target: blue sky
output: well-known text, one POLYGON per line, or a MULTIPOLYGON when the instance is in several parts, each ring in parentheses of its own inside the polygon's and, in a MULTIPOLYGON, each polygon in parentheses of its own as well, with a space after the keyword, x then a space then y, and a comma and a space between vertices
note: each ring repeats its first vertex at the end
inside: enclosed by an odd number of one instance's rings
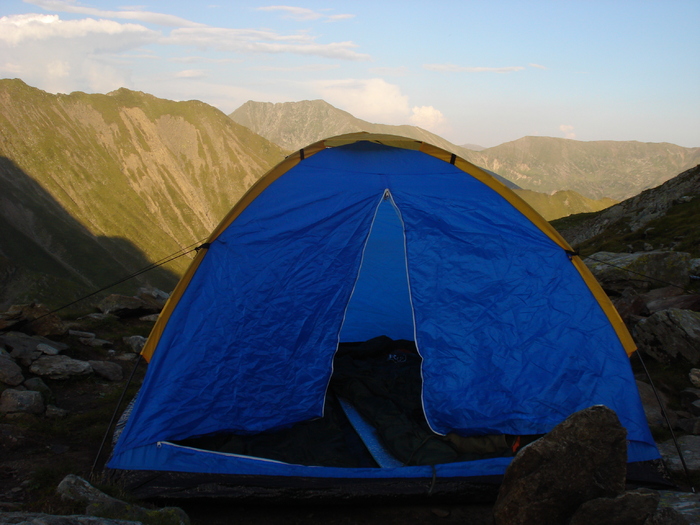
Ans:
POLYGON ((584 140, 635 140, 645 142, 668 142, 687 147, 700 147, 700 0, 687 0, 427 1, 314 1, 283 3, 246 0, 211 3, 172 0, 130 5, 110 0, 0 0, 0 78, 17 78, 51 93, 79 91, 103 94, 123 86, 173 100, 201 100, 229 113, 248 100, 278 102, 322 99, 369 122, 419 125, 457 144, 478 144, 488 147, 532 134, 584 140))

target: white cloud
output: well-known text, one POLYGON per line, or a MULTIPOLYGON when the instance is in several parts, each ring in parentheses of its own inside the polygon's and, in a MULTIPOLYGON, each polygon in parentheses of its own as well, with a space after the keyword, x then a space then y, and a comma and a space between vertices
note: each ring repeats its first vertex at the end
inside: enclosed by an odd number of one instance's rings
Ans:
POLYGON ((74 2, 62 0, 23 0, 27 3, 35 5, 49 11, 63 12, 77 14, 83 14, 102 18, 132 20, 137 20, 141 22, 171 27, 194 27, 204 25, 175 16, 166 14, 143 11, 138 7, 128 8, 125 10, 114 11, 98 9, 79 5, 74 2))
POLYGON ((103 37, 98 47, 103 48, 107 45, 114 49, 136 46, 148 41, 154 41, 160 34, 138 24, 121 24, 114 21, 89 19, 64 21, 56 15, 25 14, 0 17, 0 42, 11 46, 15 46, 28 41, 40 41, 52 39, 62 39, 61 45, 68 39, 79 39, 103 37))
POLYGON ((574 131, 574 127, 575 126, 563 124, 559 126, 560 132, 561 130, 564 134, 565 138, 570 139, 575 139, 576 135, 574 131))
POLYGON ((369 121, 392 124, 405 124, 409 119, 411 112, 408 102, 408 96, 402 94, 399 87, 378 78, 371 79, 352 79, 324 81, 317 83, 316 87, 322 98, 332 104, 349 112, 355 116, 369 121))
POLYGON ((235 29, 206 27, 208 28, 181 28, 173 30, 168 37, 164 38, 161 43, 174 45, 193 46, 203 49, 211 48, 221 51, 247 53, 286 53, 356 61, 369 60, 369 55, 358 53, 352 49, 358 46, 352 42, 335 42, 327 44, 317 44, 312 37, 302 33, 290 35, 283 35, 270 31, 265 31, 246 29, 235 29))
POLYGON ((356 15, 348 14, 328 15, 306 8, 289 6, 276 5, 256 8, 260 11, 280 11, 287 14, 283 17, 299 21, 309 21, 322 19, 328 22, 352 18, 356 15))
POLYGON ((177 72, 174 76, 177 78, 202 78, 207 76, 207 72, 203 70, 195 69, 191 69, 189 70, 185 70, 177 72))
POLYGON ((442 130, 446 122, 446 120, 443 113, 431 106, 412 107, 412 114, 410 118, 411 123, 422 128, 435 132, 442 130))
POLYGON ((498 67, 472 67, 460 66, 452 64, 424 64, 423 68, 427 70, 441 72, 458 72, 477 73, 484 72, 507 73, 524 70, 526 68, 522 66, 498 67))
POLYGON ((530 68, 531 67, 545 70, 548 69, 546 66, 538 64, 533 63, 529 63, 530 68))
POLYGON ((397 67, 378 67, 369 69, 370 73, 380 76, 404 76, 409 73, 409 68, 402 66, 397 67))
POLYGON ((339 64, 307 64, 309 65, 293 66, 256 66, 248 68, 248 70, 255 71, 267 71, 290 72, 308 72, 325 71, 339 68, 339 64))

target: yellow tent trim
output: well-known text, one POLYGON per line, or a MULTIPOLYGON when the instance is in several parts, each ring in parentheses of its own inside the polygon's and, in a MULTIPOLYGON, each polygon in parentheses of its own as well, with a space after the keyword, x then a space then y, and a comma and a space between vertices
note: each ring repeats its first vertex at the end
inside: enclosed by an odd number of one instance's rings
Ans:
MULTIPOLYGON (((305 159, 327 148, 342 146, 363 141, 368 141, 399 148, 420 151, 451 164, 480 181, 499 194, 532 222, 554 242, 566 251, 573 253, 571 246, 543 217, 521 198, 501 182, 477 166, 439 147, 417 140, 393 135, 360 132, 341 135, 316 142, 290 155, 260 178, 241 198, 213 231, 194 259, 171 295, 160 315, 141 353, 146 361, 150 361, 170 316, 187 288, 199 265, 205 256, 208 246, 272 183, 305 159)), ((636 345, 614 306, 590 271, 578 256, 574 255, 570 258, 575 267, 581 275, 611 323, 628 355, 632 354, 636 349, 636 345)))

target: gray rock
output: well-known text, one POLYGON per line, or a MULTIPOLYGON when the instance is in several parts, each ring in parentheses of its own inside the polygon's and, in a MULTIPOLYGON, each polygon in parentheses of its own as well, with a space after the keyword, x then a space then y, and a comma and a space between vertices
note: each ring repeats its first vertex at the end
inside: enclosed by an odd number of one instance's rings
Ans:
POLYGON ((93 516, 106 516, 113 517, 118 516, 124 519, 145 522, 155 522, 165 525, 190 525, 190 520, 186 513, 177 507, 168 507, 156 510, 151 510, 124 502, 103 493, 91 485, 86 480, 71 474, 64 478, 57 488, 57 493, 65 500, 87 503, 86 514, 93 516))
POLYGON ((689 525, 690 522, 678 511, 672 508, 665 507, 661 507, 656 510, 656 512, 644 522, 644 525, 689 525))
POLYGON ((115 315, 122 318, 137 317, 148 314, 160 312, 161 307, 146 301, 138 297, 132 297, 116 294, 111 294, 100 302, 98 306, 101 312, 115 315))
MULTIPOLYGON (((683 521, 679 522, 678 521, 660 522, 664 525, 671 525, 687 523, 700 523, 700 494, 687 492, 671 491, 659 491, 661 500, 659 510, 666 509, 672 509, 684 517, 683 521)), ((659 524, 650 522, 648 525, 661 525, 659 524)))
POLYGON ((16 364, 14 360, 8 356, 0 356, 0 382, 12 386, 16 386, 20 384, 25 380, 20 366, 16 364))
POLYGON ((46 408, 45 416, 49 418, 55 419, 59 419, 68 416, 69 411, 58 407, 54 405, 48 405, 46 408))
POLYGON ((700 435, 700 417, 693 417, 687 418, 679 419, 677 423, 676 428, 677 428, 688 434, 696 435, 700 435))
POLYGON ((90 360, 88 362, 91 366, 95 374, 109 381, 120 381, 123 377, 123 370, 118 364, 107 361, 90 360))
POLYGON ((689 282, 688 263, 691 255, 683 252, 661 251, 651 251, 649 252, 623 253, 599 252, 583 260, 601 284, 606 291, 620 293, 630 286, 642 292, 670 284, 677 286, 685 287, 689 282))
POLYGON ((32 362, 42 355, 41 351, 37 350, 37 346, 43 341, 38 338, 19 332, 10 332, 0 335, 0 341, 9 352, 11 357, 18 361, 21 365, 26 367, 30 366, 32 362))
MULTIPOLYGON (((686 435, 678 438, 678 444, 688 469, 691 474, 700 473, 700 436, 692 435, 686 435)), ((671 438, 657 446, 668 470, 673 474, 679 476, 685 476, 685 471, 677 449, 673 440, 671 438)))
POLYGON ((136 353, 140 353, 147 340, 145 337, 138 335, 123 337, 123 341, 132 352, 136 353))
POLYGON ((162 310, 170 296, 171 295, 154 287, 141 287, 138 292, 137 297, 141 299, 150 305, 158 309, 158 311, 162 310))
POLYGON ((160 314, 151 314, 149 315, 143 316, 138 319, 142 321, 153 322, 157 321, 160 314))
POLYGON ((700 258, 694 258, 689 261, 689 273, 692 275, 700 277, 700 258))
POLYGON ((495 525, 542 525, 566 523, 580 505, 586 501, 601 497, 616 497, 625 490, 627 449, 626 432, 613 411, 603 406, 595 406, 573 414, 542 438, 523 448, 512 461, 505 474, 494 509, 495 525))
POLYGON ((696 368, 694 368, 690 370, 689 375, 689 379, 695 388, 700 388, 700 369, 696 368))
POLYGON ((48 344, 44 343, 39 343, 41 344, 37 345, 37 350, 38 350, 47 355, 58 355, 60 352, 60 350, 48 344))
POLYGON ((654 515, 660 500, 659 494, 651 491, 630 491, 613 498, 597 498, 583 503, 576 511, 568 525, 644 525, 648 518, 654 515))
POLYGON ((46 385, 42 379, 38 377, 27 379, 24 383, 24 385, 28 390, 40 392, 44 401, 47 405, 55 402, 55 397, 53 393, 50 388, 46 385))
POLYGON ((30 369, 32 373, 44 377, 48 377, 51 379, 67 379, 71 377, 91 374, 93 372, 92 368, 88 362, 74 359, 64 355, 58 355, 56 356, 45 356, 38 359, 32 364, 30 369))
POLYGON ((87 346, 98 347, 108 346, 112 344, 111 342, 103 339, 96 338, 95 336, 91 338, 79 338, 79 341, 83 344, 87 346))
POLYGON ((43 398, 39 392, 31 391, 20 391, 13 389, 7 389, 0 394, 0 413, 25 413, 40 414, 44 412, 45 408, 43 398))
POLYGON ((651 427, 658 427, 667 428, 668 424, 663 414, 665 410, 671 426, 675 427, 678 418, 674 411, 669 408, 667 396, 661 392, 657 390, 658 395, 661 400, 661 406, 652 386, 642 381, 636 381, 645 414, 647 421, 651 427))
POLYGON ((38 513, 8 512, 0 512, 0 525, 143 525, 142 523, 134 521, 102 518, 92 516, 76 515, 53 515, 38 513))
POLYGON ((649 317, 638 322, 634 331, 635 340, 638 344, 641 351, 658 361, 665 362, 683 357, 693 365, 700 364, 700 312, 676 309, 670 309, 657 312, 649 317))
POLYGON ((95 338, 96 336, 94 333, 85 331, 73 330, 72 329, 68 331, 69 335, 74 336, 80 338, 95 338))

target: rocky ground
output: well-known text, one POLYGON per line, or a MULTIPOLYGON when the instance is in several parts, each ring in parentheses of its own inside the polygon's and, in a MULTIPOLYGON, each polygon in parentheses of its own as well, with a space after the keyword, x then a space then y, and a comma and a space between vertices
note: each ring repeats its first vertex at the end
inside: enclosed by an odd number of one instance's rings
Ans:
MULTIPOLYGON (((0 412, 0 514, 19 511, 55 514, 82 514, 85 505, 64 501, 55 490, 67 473, 79 475, 116 497, 129 497, 93 473, 93 464, 99 471, 106 458, 108 448, 98 457, 100 445, 129 377, 134 374, 125 396, 129 400, 137 391, 147 367, 143 362, 137 367, 138 353, 166 296, 154 290, 143 290, 138 297, 105 301, 96 312, 68 319, 46 316, 29 326, 21 321, 42 316, 42 309, 36 305, 13 308, 0 317, 0 412)), ((682 490, 700 485, 700 295, 698 291, 699 260, 682 253, 649 251, 629 254, 595 254, 587 261, 635 336, 644 360, 631 358, 649 422, 673 479, 682 490), (685 473, 672 439, 671 429, 678 439, 690 474, 685 473), (660 409, 651 381, 662 398, 664 412, 660 409), (672 424, 669 430, 663 412, 672 424), (637 277, 630 278, 630 269, 637 277)), ((194 523, 231 523, 233 515, 237 523, 492 523, 491 506, 440 502, 428 505, 315 507, 262 507, 224 504, 182 504, 194 523)), ((661 503, 681 509, 691 523, 700 523, 700 503, 694 493, 664 492, 661 503)))

